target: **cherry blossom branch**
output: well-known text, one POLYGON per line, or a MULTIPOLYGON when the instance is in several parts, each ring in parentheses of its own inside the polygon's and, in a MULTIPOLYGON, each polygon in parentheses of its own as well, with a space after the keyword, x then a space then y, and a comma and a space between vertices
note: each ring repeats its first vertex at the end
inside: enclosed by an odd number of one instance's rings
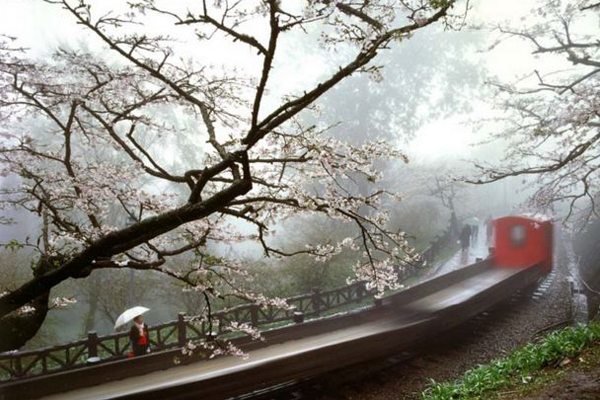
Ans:
POLYGON ((141 61, 133 55, 133 51, 137 45, 133 44, 128 52, 114 41, 109 38, 97 25, 91 23, 91 19, 86 18, 73 7, 68 4, 67 0, 60 1, 64 8, 68 10, 78 21, 81 24, 89 29, 94 33, 112 49, 136 66, 146 71, 153 77, 164 83, 180 96, 194 105, 198 107, 209 135, 209 141, 224 159, 227 155, 225 149, 217 142, 214 125, 210 117, 210 113, 206 104, 183 89, 183 88, 163 74, 157 69, 141 61))
POLYGON ((312 103, 322 95, 346 77, 355 72, 370 62, 377 54, 378 50, 390 40, 398 36, 404 35, 435 22, 446 15, 447 11, 455 2, 449 1, 441 7, 435 14, 419 23, 415 23, 398 28, 390 30, 380 35, 372 41, 372 44, 358 54, 352 61, 341 68, 328 79, 320 83, 312 90, 307 92, 303 95, 282 105, 265 118, 248 132, 242 143, 246 144, 248 149, 255 145, 258 141, 312 103))

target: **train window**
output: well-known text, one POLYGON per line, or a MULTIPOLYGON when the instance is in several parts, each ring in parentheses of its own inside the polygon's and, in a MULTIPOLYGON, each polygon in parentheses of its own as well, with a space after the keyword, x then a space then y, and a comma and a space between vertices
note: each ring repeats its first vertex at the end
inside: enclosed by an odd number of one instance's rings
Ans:
POLYGON ((526 234, 526 230, 525 225, 519 224, 512 226, 510 232, 510 237, 511 243, 513 247, 521 247, 525 244, 526 234))

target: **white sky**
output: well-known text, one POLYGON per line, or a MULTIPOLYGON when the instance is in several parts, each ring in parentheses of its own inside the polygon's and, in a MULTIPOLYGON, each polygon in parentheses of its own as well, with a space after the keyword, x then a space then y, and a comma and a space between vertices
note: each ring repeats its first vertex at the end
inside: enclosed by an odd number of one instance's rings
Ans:
MULTIPOLYGON (((434 121, 423 126, 417 133, 408 150, 410 157, 417 162, 428 162, 441 159, 464 159, 471 158, 480 151, 488 156, 490 151, 473 146, 483 140, 483 134, 474 132, 467 121, 489 116, 492 111, 486 99, 473 99, 473 112, 468 114, 456 115, 446 119, 434 121)), ((475 56, 478 62, 482 63, 489 73, 489 77, 496 77, 502 81, 513 81, 515 77, 524 75, 532 72, 536 64, 531 52, 530 46, 520 40, 511 40, 497 47, 491 52, 481 49, 475 56)), ((473 8, 469 15, 468 22, 473 25, 478 25, 484 22, 489 25, 494 25, 504 23, 514 24, 527 16, 530 10, 534 8, 538 0, 484 0, 473 3, 473 8)), ((486 46, 493 42, 496 34, 489 34, 489 42, 486 46)))
MULTIPOLYGON (((0 33, 18 37, 21 44, 32 49, 32 54, 36 56, 48 55, 59 45, 77 47, 84 44, 93 49, 103 48, 97 39, 75 24, 71 17, 59 7, 50 5, 38 0, 0 0, 0 33)), ((473 149, 472 144, 481 141, 481 135, 473 132, 473 128, 464 122, 483 117, 490 114, 490 107, 481 99, 473 99, 473 112, 465 115, 458 115, 428 123, 419 130, 408 148, 408 154, 413 162, 430 162, 434 160, 453 160, 471 158, 476 154, 489 156, 490 150, 473 149)), ((299 48, 306 42, 292 36, 286 46, 280 46, 280 54, 271 81, 270 90, 278 94, 310 88, 316 80, 332 67, 322 52, 299 48)), ((501 45, 492 52, 482 52, 477 55, 477 60, 487 68, 492 76, 508 81, 533 70, 535 62, 526 43, 514 40, 507 44, 501 45)), ((538 0, 480 0, 474 3, 468 21, 473 24, 484 20, 489 24, 500 23, 507 21, 517 22, 533 8, 538 0)), ((259 66, 253 60, 258 60, 248 47, 226 41, 217 41, 200 53, 192 40, 181 49, 181 54, 199 57, 219 58, 225 65, 241 65, 249 71, 259 66)), ((101 0, 98 4, 107 9, 124 6, 124 0, 101 0)), ((495 153, 501 153, 501 149, 497 149, 495 153)))

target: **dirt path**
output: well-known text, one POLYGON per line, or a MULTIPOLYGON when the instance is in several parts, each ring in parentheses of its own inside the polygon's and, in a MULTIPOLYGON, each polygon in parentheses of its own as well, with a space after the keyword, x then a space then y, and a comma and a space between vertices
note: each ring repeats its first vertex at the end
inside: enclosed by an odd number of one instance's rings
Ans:
MULTIPOLYGON (((519 399, 536 400, 558 399, 565 400, 595 400, 600 399, 600 366, 596 366, 594 369, 590 369, 586 371, 574 371, 568 372, 563 378, 549 384, 543 389, 529 396, 522 397, 518 397, 519 399)), ((505 399, 514 398, 509 395, 505 399)))

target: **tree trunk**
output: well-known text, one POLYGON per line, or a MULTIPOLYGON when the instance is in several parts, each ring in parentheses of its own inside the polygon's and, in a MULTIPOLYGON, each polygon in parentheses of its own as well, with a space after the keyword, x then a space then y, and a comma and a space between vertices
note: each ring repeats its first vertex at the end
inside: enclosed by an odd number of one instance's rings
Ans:
MULTIPOLYGON (((29 340, 35 336, 43 323, 49 310, 49 300, 50 290, 47 290, 32 301, 26 304, 27 310, 22 307, 0 318, 0 352, 18 349, 25 345, 29 340)), ((34 278, 45 273, 53 267, 54 263, 59 261, 51 257, 40 257, 34 270, 34 278)))
POLYGON ((91 289, 89 292, 89 299, 88 297, 89 305, 88 312, 84 324, 83 333, 86 334, 91 331, 95 330, 95 322, 96 314, 98 306, 98 297, 100 294, 100 282, 97 274, 93 274, 90 279, 91 279, 91 289))
POLYGON ((18 349, 25 345, 30 339, 34 337, 45 320, 48 310, 49 291, 27 305, 34 308, 34 311, 21 314, 14 312, 0 319, 0 352, 18 349))

